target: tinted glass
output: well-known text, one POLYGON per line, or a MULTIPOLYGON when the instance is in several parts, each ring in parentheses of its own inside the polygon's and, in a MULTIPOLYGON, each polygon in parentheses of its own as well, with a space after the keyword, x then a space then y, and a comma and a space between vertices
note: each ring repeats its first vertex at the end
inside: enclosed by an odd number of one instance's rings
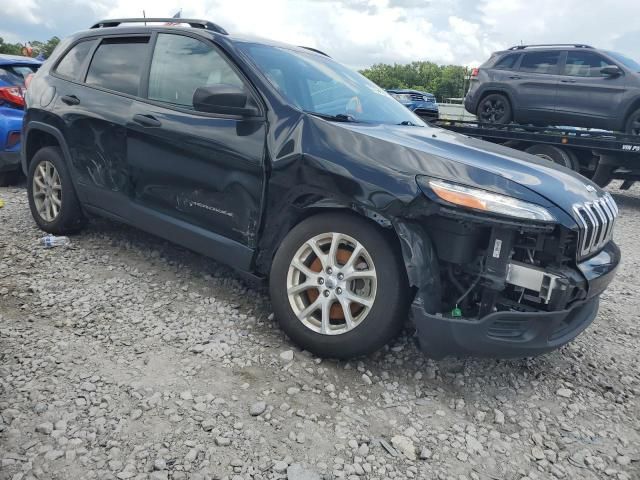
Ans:
POLYGON ((218 84, 228 84, 243 87, 243 82, 235 72, 217 51, 212 46, 193 38, 174 34, 159 34, 157 40, 152 61, 149 80, 148 98, 181 106, 192 107, 194 92, 200 87, 218 84))
POLYGON ((144 67, 148 46, 148 38, 136 38, 103 40, 93 57, 85 83, 132 95, 139 95, 140 80, 144 67))
POLYGON ((604 57, 591 52, 573 51, 569 51, 567 57, 566 64, 564 68, 564 75, 584 77, 600 77, 604 75, 599 71, 604 67, 610 64, 604 57))
POLYGON ((496 65, 492 68, 498 69, 502 69, 507 70, 512 69, 515 65, 520 54, 509 54, 504 57, 496 63, 496 65))
POLYGON ((399 124, 403 122, 423 126, 423 122, 399 102, 394 99, 385 91, 358 73, 323 55, 316 53, 256 44, 242 44, 240 47, 274 87, 292 105, 306 112, 332 116, 345 115, 357 122, 399 124))
POLYGON ((520 65, 520 71, 543 74, 556 73, 556 68, 560 55, 560 51, 549 51, 547 52, 538 52, 526 53, 523 58, 520 65))
POLYGON ((94 44, 94 41, 86 41, 77 44, 69 50, 58 64, 56 68, 56 72, 61 75, 74 80, 80 80, 81 70, 86 58, 94 44))
POLYGON ((610 55, 615 59, 623 64, 628 68, 636 72, 640 72, 640 64, 636 61, 617 52, 607 51, 606 53, 610 55))
POLYGON ((0 86, 24 86, 24 81, 27 75, 35 72, 39 66, 35 65, 12 65, 10 66, 6 65, 4 66, 0 66, 0 86))

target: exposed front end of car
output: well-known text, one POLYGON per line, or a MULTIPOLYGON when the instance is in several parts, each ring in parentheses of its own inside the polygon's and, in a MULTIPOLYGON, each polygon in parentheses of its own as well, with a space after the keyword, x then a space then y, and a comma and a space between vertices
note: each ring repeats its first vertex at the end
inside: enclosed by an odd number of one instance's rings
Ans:
POLYGON ((487 212, 480 212, 481 204, 473 204, 479 197, 468 196, 475 189, 457 188, 453 183, 428 180, 420 182, 427 194, 437 199, 439 210, 423 222, 422 226, 429 234, 433 255, 437 260, 439 274, 439 299, 435 298, 434 288, 419 290, 411 307, 421 347, 432 356, 441 357, 449 354, 506 357, 534 356, 555 349, 572 340, 589 326, 597 314, 600 295, 612 280, 620 259, 620 251, 612 239, 614 224, 619 210, 609 193, 594 193, 594 200, 576 203, 569 218, 555 218, 556 213, 525 202, 499 205, 500 195, 486 197, 487 212))

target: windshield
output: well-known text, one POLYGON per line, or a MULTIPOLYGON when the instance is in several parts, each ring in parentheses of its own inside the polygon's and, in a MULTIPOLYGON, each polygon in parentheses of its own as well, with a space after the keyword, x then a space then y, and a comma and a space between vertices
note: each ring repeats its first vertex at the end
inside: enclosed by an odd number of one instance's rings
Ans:
POLYGON ((338 120, 370 123, 403 124, 425 126, 424 122, 379 87, 358 73, 321 54, 301 52, 284 48, 255 44, 244 44, 241 48, 289 103, 304 111, 334 118, 338 120))
POLYGON ((636 72, 640 72, 640 64, 634 60, 623 55, 619 53, 611 51, 607 51, 608 54, 618 61, 624 64, 628 68, 636 72))
POLYGON ((19 86, 24 86, 26 76, 37 71, 37 65, 4 65, 0 67, 0 85, 19 86))

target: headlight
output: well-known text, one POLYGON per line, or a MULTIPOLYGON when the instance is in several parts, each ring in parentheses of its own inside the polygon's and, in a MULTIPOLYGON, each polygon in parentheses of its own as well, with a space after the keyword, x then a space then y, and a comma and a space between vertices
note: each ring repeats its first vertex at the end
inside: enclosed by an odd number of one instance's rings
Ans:
POLYGON ((412 95, 406 94, 400 94, 392 93, 391 96, 401 103, 407 103, 412 101, 411 96, 412 95))
POLYGON ((544 207, 507 196, 442 180, 430 179, 423 177, 418 177, 418 183, 422 189, 429 188, 436 196, 445 201, 455 205, 480 211, 524 219, 548 222, 552 222, 557 219, 544 207))

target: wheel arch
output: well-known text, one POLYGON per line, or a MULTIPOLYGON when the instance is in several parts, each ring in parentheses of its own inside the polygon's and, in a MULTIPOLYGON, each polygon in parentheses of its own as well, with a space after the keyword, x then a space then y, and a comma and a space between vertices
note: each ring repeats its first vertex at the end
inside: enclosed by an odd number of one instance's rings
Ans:
POLYGON ((255 269, 258 274, 268 276, 271 265, 276 252, 282 241, 294 227, 303 221, 317 214, 333 212, 349 214, 359 218, 364 218, 386 234, 398 254, 402 253, 400 238, 395 228, 393 220, 382 214, 373 210, 353 204, 345 203, 329 198, 320 199, 309 203, 302 197, 288 204, 284 210, 278 212, 279 221, 270 223, 264 230, 255 263, 255 269))
POLYGON ((60 148, 68 167, 70 166, 70 152, 62 134, 57 128, 45 123, 32 121, 27 124, 25 134, 25 138, 23 142, 21 163, 24 174, 28 174, 29 165, 35 154, 42 148, 51 146, 60 148))

